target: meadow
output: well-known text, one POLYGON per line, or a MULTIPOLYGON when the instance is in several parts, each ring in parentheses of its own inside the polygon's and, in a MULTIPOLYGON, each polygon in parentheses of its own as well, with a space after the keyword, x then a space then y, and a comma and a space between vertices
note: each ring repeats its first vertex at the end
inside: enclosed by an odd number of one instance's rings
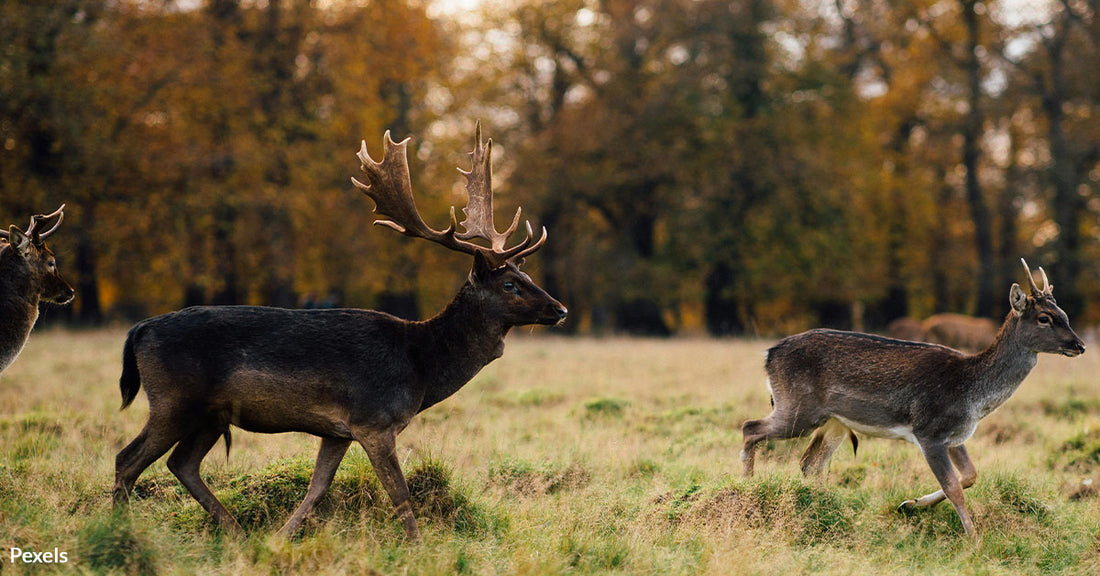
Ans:
POLYGON ((148 411, 143 392, 128 410, 119 413, 118 377, 124 329, 36 331, 20 358, 0 378, 0 572, 7 574, 746 574, 1100 574, 1100 405, 1100 350, 1072 359, 1045 355, 1014 397, 982 423, 968 445, 980 476, 965 496, 982 538, 969 542, 950 504, 902 515, 894 510, 902 500, 932 491, 937 484, 916 447, 897 441, 864 439, 855 457, 847 444, 838 451, 825 478, 804 481, 796 462, 808 439, 771 443, 758 450, 756 478, 740 477, 741 422, 770 412, 762 365, 768 340, 557 338, 520 332, 510 337, 505 354, 450 399, 418 416, 398 440, 399 454, 412 489, 423 542, 410 545, 361 448, 351 448, 332 488, 296 540, 272 537, 305 492, 319 440, 303 434, 261 435, 236 430, 228 459, 220 441, 202 467, 209 485, 247 529, 243 539, 221 533, 160 461, 139 479, 128 515, 111 513, 114 455, 139 432, 148 411), (9 550, 65 551, 65 564, 12 564, 9 550))

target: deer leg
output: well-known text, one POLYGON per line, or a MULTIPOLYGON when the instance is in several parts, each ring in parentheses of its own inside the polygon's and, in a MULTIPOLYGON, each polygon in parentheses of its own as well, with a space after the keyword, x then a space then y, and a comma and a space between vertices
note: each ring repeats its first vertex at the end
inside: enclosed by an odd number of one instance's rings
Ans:
POLYGON ((278 532, 280 536, 289 537, 295 534, 308 514, 330 486, 338 468, 351 442, 347 439, 326 437, 322 438, 314 469, 306 496, 284 525, 278 532))
MULTIPOLYGON (((970 487, 976 482, 977 472, 968 455, 964 446, 948 447, 948 454, 953 464, 960 474, 960 483, 963 490, 970 487)), ((903 502, 899 508, 923 508, 935 505, 946 499, 946 495, 942 489, 921 497, 903 502)))
POLYGON ((415 542, 419 540, 419 532, 410 501, 410 492, 405 478, 400 468, 395 449, 396 432, 391 429, 382 432, 368 431, 364 433, 354 432, 356 438, 364 448, 379 479, 389 496, 397 514, 401 519, 408 539, 415 542))
MULTIPOLYGON (((957 465, 961 464, 969 469, 970 483, 977 477, 965 451, 953 450, 942 444, 928 445, 921 444, 921 448, 929 465, 941 486, 941 490, 914 500, 908 500, 899 505, 899 511, 905 509, 926 507, 943 500, 945 496, 950 500, 959 516, 967 535, 972 538, 976 536, 975 528, 965 505, 963 493, 964 486, 953 469, 953 462, 957 465)), ((964 475, 968 474, 964 469, 964 475)))
POLYGON ((836 450, 850 434, 849 428, 836 419, 830 419, 825 425, 817 429, 809 446, 800 459, 800 466, 804 476, 820 475, 836 450))
POLYGON ((950 458, 955 467, 959 471, 961 485, 963 489, 969 488, 976 482, 977 476, 977 471, 969 457, 964 445, 960 445, 948 448, 950 458))
POLYGON ((113 500, 116 508, 129 501, 129 495, 137 479, 144 470, 162 456, 186 434, 188 430, 181 430, 173 421, 151 417, 143 429, 133 441, 117 454, 116 461, 116 478, 113 490, 113 500))
POLYGON ((195 499, 215 520, 226 531, 234 533, 243 533, 242 528, 232 515, 216 497, 202 479, 199 471, 201 462, 224 432, 218 426, 207 425, 181 440, 167 461, 168 468, 188 490, 195 499))
POLYGON ((803 436, 808 432, 821 426, 825 420, 819 416, 802 413, 787 414, 776 409, 767 417, 763 419, 746 421, 742 427, 744 443, 740 456, 743 464, 745 477, 751 477, 753 472, 756 444, 767 439, 785 439, 803 436))

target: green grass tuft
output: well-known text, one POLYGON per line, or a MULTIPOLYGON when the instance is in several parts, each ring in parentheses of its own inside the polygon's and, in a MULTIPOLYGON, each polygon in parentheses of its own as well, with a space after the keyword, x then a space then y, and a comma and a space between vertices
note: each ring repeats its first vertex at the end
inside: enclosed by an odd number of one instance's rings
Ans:
POLYGON ((1046 416, 1064 420, 1072 420, 1088 415, 1100 413, 1100 399, 1089 397, 1082 398, 1072 394, 1067 398, 1051 399, 1046 397, 1040 401, 1041 408, 1046 416))
POLYGON ((97 573, 118 573, 142 576, 157 574, 155 559, 157 554, 150 540, 128 515, 119 513, 91 520, 79 531, 77 553, 71 561, 87 566, 97 573))
MULTIPOLYGON (((247 532, 263 532, 278 529, 305 497, 315 462, 303 456, 278 460, 257 472, 237 475, 227 481, 208 477, 204 479, 221 501, 247 532)), ((387 512, 378 509, 385 495, 373 473, 356 473, 355 458, 349 455, 339 470, 333 483, 311 513, 307 523, 317 524, 338 515, 351 519, 366 516, 383 518, 387 512)), ((194 502, 175 478, 170 476, 156 476, 137 482, 134 492, 160 498, 174 494, 184 499, 185 506, 174 515, 174 523, 178 529, 188 531, 216 528, 215 523, 202 507, 194 502)))
POLYGON ((644 458, 635 461, 631 464, 628 470, 628 475, 635 478, 648 479, 657 475, 661 471, 661 466, 656 462, 648 458, 644 458))
POLYGON ((429 457, 413 465, 407 476, 414 512, 418 520, 439 523, 460 534, 469 535, 481 535, 505 529, 505 519, 474 503, 467 492, 455 486, 452 480, 453 472, 452 467, 437 459, 429 457))
POLYGON ((1074 470, 1082 472, 1091 472, 1100 466, 1100 429, 1086 429, 1079 432, 1062 443, 1058 449, 1050 454, 1048 461, 1051 467, 1059 467, 1066 470, 1074 470))
POLYGON ((493 465, 489 472, 489 483, 504 488, 511 493, 523 496, 532 496, 550 494, 579 489, 587 485, 591 478, 591 473, 581 463, 573 462, 564 464, 545 462, 539 465, 516 459, 507 459, 493 465))
POLYGON ((996 495, 997 501, 1016 514, 1026 517, 1045 525, 1049 523, 1051 516, 1051 508, 1040 496, 1037 490, 1030 484, 1015 474, 996 473, 984 479, 988 487, 996 495))
POLYGON ((598 537, 589 537, 585 534, 563 534, 560 540, 559 549, 565 556, 568 572, 592 573, 597 574, 602 573, 622 567, 629 554, 629 547, 618 538, 611 535, 602 535, 598 537))
POLYGON ((584 417, 588 419, 601 418, 617 418, 622 416, 630 403, 626 400, 614 398, 597 398, 584 402, 584 417))
POLYGON ((769 477, 758 480, 737 478, 709 488, 693 483, 677 493, 669 493, 657 498, 653 503, 665 509, 664 515, 675 524, 727 532, 766 529, 785 536, 792 543, 806 545, 835 541, 851 533, 855 525, 857 516, 865 506, 861 500, 841 495, 835 488, 808 483, 801 479, 769 477))
POLYGON ((55 416, 41 412, 36 411, 0 419, 0 438, 4 439, 3 445, 0 451, 11 461, 15 463, 46 458, 60 446, 65 423, 55 416))

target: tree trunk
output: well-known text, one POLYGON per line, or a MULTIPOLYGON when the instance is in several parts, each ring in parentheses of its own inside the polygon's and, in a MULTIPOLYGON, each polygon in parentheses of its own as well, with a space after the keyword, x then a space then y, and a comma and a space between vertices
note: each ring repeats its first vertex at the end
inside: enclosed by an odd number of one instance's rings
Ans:
POLYGON ((981 106, 982 91, 981 65, 977 53, 980 46, 980 23, 976 8, 978 1, 967 0, 962 3, 967 37, 966 71, 968 94, 968 110, 964 124, 963 137, 963 163, 966 170, 965 186, 967 199, 973 220, 978 263, 976 316, 987 317, 992 315, 992 304, 994 275, 991 216, 979 180, 982 133, 984 118, 981 106))
POLYGON ((1084 306, 1077 286, 1081 268, 1079 219, 1084 207, 1083 199, 1077 193, 1076 188, 1078 180, 1075 164, 1072 158, 1064 128, 1065 116, 1063 107, 1067 93, 1063 54, 1064 50, 1064 37, 1057 37, 1045 43, 1050 61, 1050 83, 1042 97, 1042 105, 1048 119, 1048 135, 1051 159, 1051 177, 1054 188, 1053 205, 1054 218, 1059 230, 1055 245, 1060 305, 1071 318, 1080 313, 1084 306))
POLYGON ((97 271, 96 249, 92 241, 91 227, 96 220, 96 213, 97 203, 93 198, 89 197, 81 208, 81 226, 76 227, 77 244, 75 266, 78 277, 78 284, 79 320, 85 324, 96 324, 102 321, 102 310, 100 304, 100 298, 97 271))

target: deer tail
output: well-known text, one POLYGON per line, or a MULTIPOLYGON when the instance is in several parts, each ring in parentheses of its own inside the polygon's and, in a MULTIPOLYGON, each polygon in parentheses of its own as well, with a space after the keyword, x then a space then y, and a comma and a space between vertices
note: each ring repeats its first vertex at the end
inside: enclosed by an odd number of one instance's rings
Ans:
POLYGON ((849 428, 849 437, 853 447, 853 456, 858 455, 858 438, 854 432, 849 428))
POLYGON ((227 463, 229 458, 231 446, 231 434, 230 429, 227 424, 223 432, 223 436, 225 443, 226 455, 227 463))
POLYGON ((134 350, 135 342, 139 334, 140 324, 129 331, 123 350, 123 366, 120 378, 120 389, 122 397, 122 404, 120 410, 127 408, 135 398, 141 386, 141 380, 134 350))

